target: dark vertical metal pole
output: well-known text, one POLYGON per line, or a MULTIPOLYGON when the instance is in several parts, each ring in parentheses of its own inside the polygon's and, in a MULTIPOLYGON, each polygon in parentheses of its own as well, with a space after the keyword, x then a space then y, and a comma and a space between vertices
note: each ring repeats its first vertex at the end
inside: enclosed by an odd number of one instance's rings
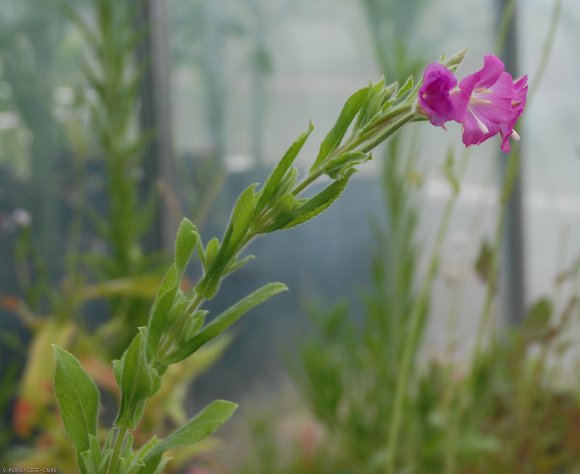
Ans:
MULTIPOLYGON (((141 124, 145 133, 151 133, 152 137, 148 143, 144 159, 145 187, 150 189, 159 178, 172 182, 172 125, 169 69, 169 57, 166 10, 165 0, 142 0, 136 21, 138 31, 143 33, 143 39, 138 46, 137 51, 138 63, 145 68, 141 83, 141 124)), ((165 248, 172 245, 176 222, 170 222, 170 212, 163 212, 161 203, 153 231, 148 237, 146 244, 151 249, 165 248)))
MULTIPOLYGON (((520 160, 518 174, 509 200, 507 204, 503 241, 503 256, 501 268, 504 294, 503 301, 503 307, 507 321, 511 326, 521 324, 525 313, 525 262, 524 221, 522 201, 522 161, 520 160)), ((517 78, 518 72, 517 6, 513 5, 514 9, 510 19, 504 43, 500 53, 508 70, 517 78)), ((512 0, 499 0, 499 19, 501 20, 504 10, 510 7, 512 0)), ((502 181, 506 179, 506 156, 502 153, 499 159, 502 172, 502 181)), ((513 153, 521 153, 521 147, 513 153)))

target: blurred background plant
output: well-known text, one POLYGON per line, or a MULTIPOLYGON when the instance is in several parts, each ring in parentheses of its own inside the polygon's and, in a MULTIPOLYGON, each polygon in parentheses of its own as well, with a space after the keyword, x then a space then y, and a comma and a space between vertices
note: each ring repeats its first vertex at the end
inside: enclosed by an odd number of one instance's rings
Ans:
MULTIPOLYGON (((6 89, 6 107, 15 124, 13 135, 26 137, 15 146, 11 135, 1 142, 10 146, 1 154, 6 157, 12 148, 22 153, 12 157, 20 174, 16 190, 2 189, 6 196, 30 196, 30 203, 19 201, 28 210, 16 209, 11 216, 14 229, 10 236, 17 284, 3 290, 3 307, 17 316, 30 335, 26 348, 10 331, 3 332, 3 345, 19 354, 21 368, 10 353, 2 354, 4 388, 0 400, 5 412, 1 462, 24 467, 56 467, 65 472, 74 472, 75 455, 61 431, 52 388, 53 358, 51 344, 58 344, 80 354, 84 364, 111 401, 119 395, 109 361, 120 356, 138 326, 145 324, 167 260, 155 238, 155 222, 161 209, 155 188, 149 185, 156 180, 145 162, 146 149, 157 131, 145 129, 140 120, 142 81, 149 65, 148 59, 136 56, 137 47, 148 38, 147 24, 138 25, 136 16, 143 4, 125 4, 109 0, 93 0, 72 5, 62 2, 45 2, 39 9, 34 2, 3 6, 3 54, 2 68, 6 89), (61 66, 76 62, 77 68, 61 66)), ((163 433, 185 421, 184 402, 189 384, 218 358, 230 341, 223 337, 183 363, 172 366, 167 383, 149 404, 137 440, 147 439, 150 432, 163 433)), ((191 449, 178 451, 168 469, 176 469, 195 453, 191 449)), ((212 447, 213 441, 195 446, 196 453, 212 447)))

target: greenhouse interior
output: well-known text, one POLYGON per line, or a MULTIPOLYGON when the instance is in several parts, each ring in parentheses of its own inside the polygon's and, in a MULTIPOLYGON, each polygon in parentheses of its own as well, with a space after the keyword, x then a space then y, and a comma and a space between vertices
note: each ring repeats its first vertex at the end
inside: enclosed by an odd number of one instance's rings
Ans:
POLYGON ((0 1, 0 465, 2 472, 115 474, 580 474, 580 1, 562 0, 4 0, 0 1))

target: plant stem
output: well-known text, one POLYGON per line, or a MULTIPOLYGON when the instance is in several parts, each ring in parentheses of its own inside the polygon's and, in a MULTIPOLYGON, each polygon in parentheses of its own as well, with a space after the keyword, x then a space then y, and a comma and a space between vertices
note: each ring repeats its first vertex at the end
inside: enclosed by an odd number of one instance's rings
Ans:
POLYGON ((519 147, 510 154, 507 165, 507 171, 500 199, 500 210, 497 221, 493 249, 491 257, 491 265, 484 307, 479 321, 474 350, 473 363, 475 368, 479 364, 482 351, 483 340, 484 334, 492 312, 493 304, 498 282, 499 253, 502 247, 502 243, 507 209, 507 203, 511 194, 512 189, 518 175, 520 156, 519 147))
MULTIPOLYGON (((381 134, 361 150, 362 153, 368 153, 389 137, 406 123, 412 120, 417 115, 414 111, 412 106, 408 104, 393 111, 381 118, 370 128, 363 130, 363 133, 349 141, 343 146, 338 148, 327 157, 325 161, 328 163, 334 157, 339 156, 347 152, 353 151, 356 147, 369 141, 386 121, 390 120, 398 115, 405 114, 400 119, 393 123, 381 134)), ((307 178, 294 188, 292 194, 296 196, 325 173, 324 164, 317 171, 309 175, 307 178)))
MULTIPOLYGON (((446 204, 439 226, 427 274, 417 298, 412 308, 410 326, 404 342, 402 359, 397 377, 395 396, 391 421, 388 437, 388 452, 386 470, 386 474, 395 474, 396 459, 395 455, 397 450, 400 427, 404 408, 405 396, 411 374, 412 364, 418 341, 422 332, 424 317, 433 283, 438 271, 441 251, 445 238, 453 208, 459 193, 455 191, 446 204)), ((458 175, 458 182, 462 179, 467 163, 468 151, 463 154, 458 175)))
POLYGON ((396 131, 402 127, 402 126, 416 118, 417 116, 416 112, 412 110, 391 125, 384 133, 365 145, 360 151, 363 153, 368 153, 376 147, 396 131))
POLYGON ((127 426, 119 426, 117 436, 115 443, 112 455, 107 470, 107 474, 114 474, 116 471, 117 463, 120 453, 121 448, 127 431, 127 426))
POLYGON ((544 41, 542 50, 537 68, 534 75, 534 81, 531 83, 527 101, 529 108, 529 103, 533 100, 545 73, 548 61, 550 57, 559 20, 562 0, 554 0, 548 33, 544 41))
POLYGON ((321 169, 311 174, 293 189, 292 193, 295 197, 299 194, 311 184, 315 181, 323 174, 325 170, 321 169))
POLYGON ((392 121, 395 117, 399 116, 404 115, 412 111, 414 107, 411 103, 407 102, 400 106, 391 110, 384 114, 384 115, 361 130, 360 135, 356 142, 358 142, 351 146, 355 146, 368 140, 386 123, 392 121))

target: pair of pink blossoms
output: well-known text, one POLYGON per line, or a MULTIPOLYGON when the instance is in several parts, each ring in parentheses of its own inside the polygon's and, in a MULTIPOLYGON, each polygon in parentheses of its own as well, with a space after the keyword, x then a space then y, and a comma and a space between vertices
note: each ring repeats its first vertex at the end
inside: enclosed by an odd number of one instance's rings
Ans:
POLYGON ((513 128, 522 113, 526 103, 527 87, 527 75, 514 81, 509 73, 505 72, 504 63, 497 57, 490 54, 484 57, 484 65, 482 69, 458 82, 453 73, 446 67, 438 62, 428 65, 423 74, 423 83, 418 94, 419 111, 427 116, 433 125, 444 127, 445 122, 452 120, 462 124, 463 132, 462 138, 465 146, 479 144, 500 133, 502 141, 501 148, 507 154, 510 150, 510 139, 519 140, 519 136, 513 128))

